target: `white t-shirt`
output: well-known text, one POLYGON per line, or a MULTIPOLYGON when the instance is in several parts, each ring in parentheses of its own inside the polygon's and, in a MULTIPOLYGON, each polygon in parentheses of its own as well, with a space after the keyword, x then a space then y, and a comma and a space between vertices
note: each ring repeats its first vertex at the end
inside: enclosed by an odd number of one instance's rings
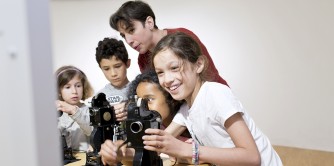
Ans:
POLYGON ((130 84, 132 82, 128 82, 124 87, 120 88, 116 88, 110 83, 106 84, 104 88, 98 91, 95 96, 100 93, 104 93, 106 96, 107 102, 108 100, 111 105, 119 104, 120 103, 128 100, 127 96, 127 92, 130 84))
POLYGON ((247 113, 238 99, 233 94, 230 88, 222 84, 213 82, 205 82, 200 89, 191 108, 186 110, 187 105, 183 105, 179 112, 176 115, 172 121, 183 126, 186 126, 192 135, 193 139, 197 141, 200 145, 207 146, 225 148, 231 148, 235 147, 234 143, 224 127, 226 120, 236 113, 240 112, 252 135, 256 143, 261 156, 261 166, 281 166, 282 163, 279 157, 271 145, 269 140, 256 126, 253 120, 247 113))

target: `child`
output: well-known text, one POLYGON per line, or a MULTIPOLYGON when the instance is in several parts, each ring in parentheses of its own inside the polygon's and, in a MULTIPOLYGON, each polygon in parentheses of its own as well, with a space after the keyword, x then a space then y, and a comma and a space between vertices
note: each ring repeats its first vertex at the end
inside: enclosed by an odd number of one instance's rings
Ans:
POLYGON ((57 81, 58 93, 58 100, 56 100, 56 104, 57 110, 63 112, 62 116, 58 118, 58 128, 65 137, 68 146, 77 151, 82 151, 87 152, 89 145, 89 137, 93 129, 90 125, 89 112, 88 106, 87 106, 79 101, 84 100, 93 95, 93 90, 85 74, 79 69, 73 66, 62 66, 55 73, 57 81))
MULTIPOLYGON (((128 97, 133 96, 131 95, 136 95, 140 98, 149 99, 148 106, 149 110, 155 110, 159 112, 162 117, 162 126, 167 127, 171 123, 173 118, 180 107, 182 103, 173 99, 170 94, 166 91, 159 85, 159 81, 155 71, 151 70, 144 72, 140 74, 131 82, 128 93, 128 97)), ((121 160, 125 160, 132 161, 133 159, 134 149, 120 149, 123 150, 127 150, 121 153, 117 156, 113 156, 113 153, 107 153, 112 149, 116 148, 120 143, 114 143, 110 141, 107 141, 102 145, 100 153, 102 156, 105 165, 107 163, 110 165, 117 163, 116 159, 120 161, 121 160)), ((189 139, 191 134, 187 131, 182 134, 182 137, 178 138, 184 141, 189 139)))
POLYGON ((126 119, 126 114, 128 113, 124 110, 125 102, 128 100, 127 95, 127 90, 130 82, 127 77, 127 70, 129 67, 131 62, 128 58, 128 54, 125 46, 123 42, 119 40, 112 38, 104 38, 104 40, 98 42, 98 46, 96 49, 96 60, 98 64, 104 75, 109 82, 103 89, 99 90, 97 94, 102 92, 102 93, 106 94, 106 98, 112 106, 113 105, 116 113, 116 117, 118 121, 122 121, 126 119))
POLYGON ((227 83, 219 74, 211 58, 211 57, 203 43, 200 40, 193 32, 189 30, 184 28, 166 29, 159 29, 156 24, 154 12, 148 4, 142 1, 128 1, 123 4, 110 18, 110 23, 111 27, 117 31, 119 31, 121 35, 131 47, 139 52, 138 60, 138 64, 141 71, 149 67, 149 63, 151 52, 156 45, 162 38, 168 34, 172 34, 176 32, 182 32, 186 33, 195 39, 201 47, 203 54, 208 58, 209 64, 210 80, 221 83, 227 86, 227 83))
POLYGON ((182 109, 177 113, 172 122, 165 130, 153 129, 146 129, 146 134, 143 138, 146 149, 163 153, 181 158, 191 159, 194 164, 198 164, 199 160, 202 162, 220 165, 252 165, 273 166, 282 165, 281 160, 271 145, 268 138, 257 128, 254 122, 228 87, 222 84, 206 81, 205 76, 205 71, 206 61, 197 43, 189 36, 183 33, 176 33, 165 37, 158 43, 152 54, 153 67, 158 75, 160 85, 171 94, 174 99, 179 100, 185 100, 187 104, 182 106, 190 109, 182 109), (192 144, 185 143, 173 137, 187 128, 189 130, 194 140, 192 144))

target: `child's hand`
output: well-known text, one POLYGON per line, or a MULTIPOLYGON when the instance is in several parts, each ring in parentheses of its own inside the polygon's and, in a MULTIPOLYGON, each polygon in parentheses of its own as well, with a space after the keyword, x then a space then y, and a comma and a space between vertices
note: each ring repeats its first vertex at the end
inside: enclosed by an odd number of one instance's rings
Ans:
POLYGON ((125 156, 126 146, 124 146, 120 148, 117 148, 124 142, 123 140, 119 140, 115 142, 112 142, 111 140, 107 140, 101 145, 101 149, 99 153, 101 156, 101 160, 103 163, 103 165, 107 165, 106 164, 110 165, 114 165, 121 161, 124 156, 125 156))
POLYGON ((160 153, 164 153, 170 156, 179 157, 183 157, 185 156, 184 152, 188 150, 185 149, 189 149, 189 151, 191 151, 191 147, 192 145, 188 143, 184 143, 184 142, 179 140, 163 130, 157 129, 146 129, 145 132, 147 135, 143 136, 144 144, 144 148, 151 151, 155 151, 160 153))
POLYGON ((71 115, 75 114, 78 110, 78 106, 69 104, 63 101, 57 100, 55 101, 57 102, 55 102, 57 110, 60 111, 64 112, 70 115, 71 115))
POLYGON ((123 121, 127 119, 127 110, 126 112, 125 107, 126 103, 124 102, 114 105, 114 108, 117 122, 118 121, 123 121))

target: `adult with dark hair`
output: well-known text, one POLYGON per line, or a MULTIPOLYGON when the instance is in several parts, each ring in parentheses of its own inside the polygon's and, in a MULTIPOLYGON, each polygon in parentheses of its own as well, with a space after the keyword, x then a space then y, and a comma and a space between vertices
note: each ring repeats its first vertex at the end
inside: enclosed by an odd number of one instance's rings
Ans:
POLYGON ((150 66, 150 56, 151 52, 156 45, 164 36, 177 32, 183 32, 191 36, 200 46, 203 53, 207 58, 209 63, 208 68, 208 74, 210 74, 210 81, 218 82, 228 86, 227 82, 220 76, 207 49, 197 36, 191 31, 187 29, 183 28, 163 29, 159 29, 156 24, 156 20, 154 12, 148 4, 142 1, 127 1, 111 16, 110 21, 110 26, 114 29, 120 32, 120 34, 131 47, 139 52, 138 60, 138 64, 141 71, 143 71, 150 66))

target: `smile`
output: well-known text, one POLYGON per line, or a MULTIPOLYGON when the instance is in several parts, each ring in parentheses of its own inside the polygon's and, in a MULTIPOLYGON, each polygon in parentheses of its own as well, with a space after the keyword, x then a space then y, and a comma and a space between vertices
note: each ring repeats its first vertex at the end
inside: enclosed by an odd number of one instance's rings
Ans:
POLYGON ((171 91, 172 91, 176 90, 179 86, 180 85, 174 85, 167 88, 171 91))

